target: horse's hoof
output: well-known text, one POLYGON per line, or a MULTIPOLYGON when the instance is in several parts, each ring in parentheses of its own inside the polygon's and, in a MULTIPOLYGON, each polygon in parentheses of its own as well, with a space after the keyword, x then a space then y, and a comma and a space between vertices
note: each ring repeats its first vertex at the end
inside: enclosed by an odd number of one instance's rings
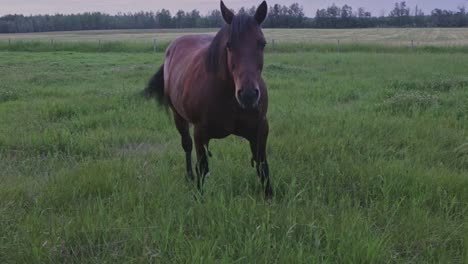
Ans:
POLYGON ((194 178, 193 173, 189 172, 187 174, 187 179, 190 181, 194 181, 194 178))
POLYGON ((271 200, 273 197, 273 191, 271 187, 272 186, 267 186, 267 188, 265 190, 265 199, 267 200, 271 200))

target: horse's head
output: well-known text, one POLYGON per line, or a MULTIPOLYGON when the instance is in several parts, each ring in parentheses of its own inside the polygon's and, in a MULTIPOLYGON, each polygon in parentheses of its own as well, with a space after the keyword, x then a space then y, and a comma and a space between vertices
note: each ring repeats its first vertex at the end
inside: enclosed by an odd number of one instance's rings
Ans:
POLYGON ((260 89, 261 77, 264 60, 264 50, 266 43, 263 33, 261 29, 261 25, 265 19, 268 11, 267 5, 265 1, 258 7, 254 16, 242 15, 236 15, 224 5, 221 0, 221 10, 224 20, 227 24, 228 30, 228 37, 225 44, 225 48, 227 53, 227 66, 229 73, 233 80, 235 85, 235 96, 240 106, 244 108, 253 108, 257 107, 260 97, 260 89))

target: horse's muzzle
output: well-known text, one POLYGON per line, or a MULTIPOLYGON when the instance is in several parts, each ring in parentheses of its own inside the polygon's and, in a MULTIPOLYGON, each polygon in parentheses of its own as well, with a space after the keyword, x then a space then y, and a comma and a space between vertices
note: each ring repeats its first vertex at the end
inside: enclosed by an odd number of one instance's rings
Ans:
POLYGON ((237 92, 237 98, 241 107, 246 108, 257 108, 260 97, 260 92, 258 88, 243 88, 237 92))

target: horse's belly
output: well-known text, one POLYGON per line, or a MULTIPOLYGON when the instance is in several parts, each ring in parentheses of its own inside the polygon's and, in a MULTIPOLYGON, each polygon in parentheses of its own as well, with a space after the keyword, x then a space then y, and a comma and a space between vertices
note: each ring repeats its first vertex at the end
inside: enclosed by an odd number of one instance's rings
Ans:
POLYGON ((210 134, 209 132, 210 138, 217 139, 221 139, 226 137, 232 134, 233 133, 225 130, 215 130, 217 131, 210 130, 210 134))
POLYGON ((233 134, 234 130, 234 123, 223 121, 213 121, 209 123, 204 125, 205 129, 208 133, 210 138, 221 139, 233 134))

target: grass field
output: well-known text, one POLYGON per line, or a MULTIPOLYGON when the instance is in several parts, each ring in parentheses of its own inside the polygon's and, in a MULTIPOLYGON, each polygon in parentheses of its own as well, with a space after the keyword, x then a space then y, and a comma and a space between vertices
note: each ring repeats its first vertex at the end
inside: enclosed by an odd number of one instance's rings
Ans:
POLYGON ((248 144, 235 136, 209 144, 214 157, 210 159, 211 175, 206 184, 204 197, 197 199, 197 190, 184 179, 184 157, 179 138, 171 118, 151 101, 144 100, 138 94, 162 61, 163 53, 0 52, 0 263, 235 263, 468 263, 468 76, 468 54, 373 52, 325 53, 297 52, 267 53, 264 75, 269 87, 271 130, 268 149, 275 198, 265 203, 255 172, 251 167, 248 144))
MULTIPOLYGON (((265 29, 264 33, 269 42, 275 41, 277 43, 291 43, 334 44, 339 40, 343 44, 364 44, 402 46, 409 46, 413 40, 413 45, 418 46, 459 46, 468 45, 468 28, 409 28, 405 29, 397 28, 372 28, 370 29, 265 29)), ((154 30, 106 30, 63 32, 31 33, 19 34, 0 34, 0 41, 4 42, 9 40, 16 41, 40 41, 49 42, 52 40, 56 42, 95 42, 100 41, 104 42, 127 41, 131 41, 137 43, 148 43, 151 45, 154 39, 161 43, 165 43, 173 40, 176 38, 189 33, 200 34, 204 33, 214 34, 218 29, 180 29, 164 30, 156 29, 154 30)))

